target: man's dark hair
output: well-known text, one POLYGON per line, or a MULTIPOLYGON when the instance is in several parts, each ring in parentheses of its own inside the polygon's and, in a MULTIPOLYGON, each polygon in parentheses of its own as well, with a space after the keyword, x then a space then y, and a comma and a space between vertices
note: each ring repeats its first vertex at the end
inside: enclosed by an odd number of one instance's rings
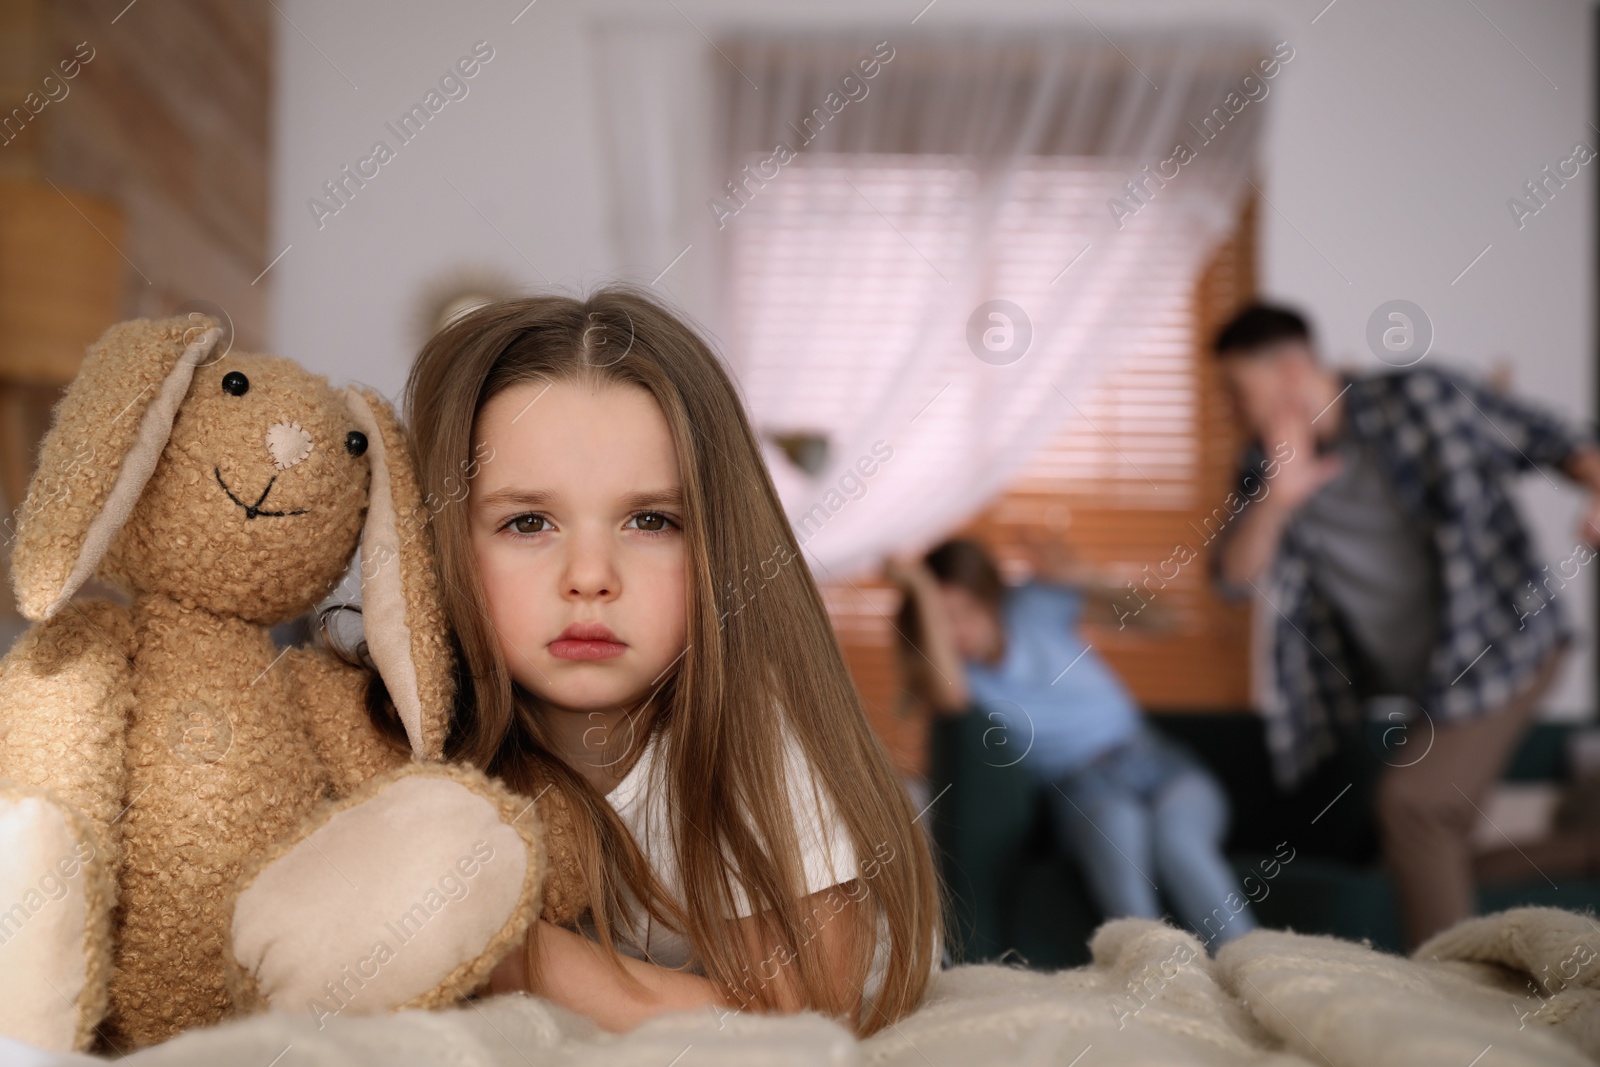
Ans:
POLYGON ((1241 310, 1219 330, 1214 341, 1213 350, 1219 358, 1246 356, 1283 341, 1296 340, 1311 344, 1312 332, 1305 318, 1297 312, 1286 307, 1263 303, 1254 303, 1241 310))

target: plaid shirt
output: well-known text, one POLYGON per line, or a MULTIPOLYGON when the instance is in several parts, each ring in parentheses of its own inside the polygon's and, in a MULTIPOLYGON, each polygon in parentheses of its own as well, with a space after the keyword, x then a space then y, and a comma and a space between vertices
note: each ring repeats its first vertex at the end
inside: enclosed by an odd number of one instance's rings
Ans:
MULTIPOLYGON (((1344 417, 1350 430, 1374 446, 1407 514, 1432 530, 1439 568, 1439 629, 1424 682, 1415 697, 1432 723, 1463 720, 1501 708, 1528 683, 1547 656, 1571 637, 1559 604, 1549 592, 1550 568, 1541 564, 1506 487, 1511 475, 1540 467, 1561 468, 1574 449, 1586 441, 1550 415, 1448 370, 1417 368, 1365 377, 1345 376, 1344 417)), ((1273 612, 1264 709, 1268 743, 1279 783, 1290 787, 1337 747, 1339 729, 1359 725, 1366 695, 1361 684, 1360 654, 1330 599, 1319 586, 1310 543, 1291 519, 1261 594, 1273 612)), ((1240 473, 1241 495, 1263 475, 1265 455, 1259 441, 1246 450, 1240 473)))

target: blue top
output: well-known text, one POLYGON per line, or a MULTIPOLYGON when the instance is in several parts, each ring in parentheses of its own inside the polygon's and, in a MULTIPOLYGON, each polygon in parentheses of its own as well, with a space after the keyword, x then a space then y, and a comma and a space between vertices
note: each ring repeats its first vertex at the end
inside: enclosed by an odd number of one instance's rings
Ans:
POLYGON ((1039 778, 1050 779, 1078 770, 1097 756, 1138 733, 1142 727, 1141 715, 1132 697, 1118 677, 1082 638, 1077 628, 1083 605, 1081 592, 1035 579, 1009 590, 1000 609, 1006 648, 999 664, 966 663, 968 686, 974 698, 997 726, 985 736, 992 757, 1006 764, 1020 761, 1039 778))

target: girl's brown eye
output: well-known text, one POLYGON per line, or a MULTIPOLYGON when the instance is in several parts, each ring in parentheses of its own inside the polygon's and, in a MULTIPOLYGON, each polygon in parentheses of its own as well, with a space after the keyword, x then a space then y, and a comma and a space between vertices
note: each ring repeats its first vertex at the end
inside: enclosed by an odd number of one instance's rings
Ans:
POLYGON ((546 521, 543 516, 535 515, 523 515, 512 520, 511 526, 518 533, 529 534, 542 532, 546 521))
POLYGON ((649 532, 658 532, 665 529, 668 524, 666 517, 657 513, 643 513, 635 518, 639 529, 649 532))

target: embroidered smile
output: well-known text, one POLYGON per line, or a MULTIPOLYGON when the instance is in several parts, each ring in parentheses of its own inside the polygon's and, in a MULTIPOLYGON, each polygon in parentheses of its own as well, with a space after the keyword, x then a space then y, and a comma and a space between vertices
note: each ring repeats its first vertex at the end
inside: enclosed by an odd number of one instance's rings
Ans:
POLYGON ((253 519, 260 516, 278 517, 305 514, 307 509, 299 509, 287 511, 277 511, 265 510, 261 508, 275 481, 275 475, 270 479, 268 484, 254 504, 248 504, 233 493, 221 477, 219 468, 214 466, 214 474, 219 484, 230 499, 245 510, 247 519, 253 519))

